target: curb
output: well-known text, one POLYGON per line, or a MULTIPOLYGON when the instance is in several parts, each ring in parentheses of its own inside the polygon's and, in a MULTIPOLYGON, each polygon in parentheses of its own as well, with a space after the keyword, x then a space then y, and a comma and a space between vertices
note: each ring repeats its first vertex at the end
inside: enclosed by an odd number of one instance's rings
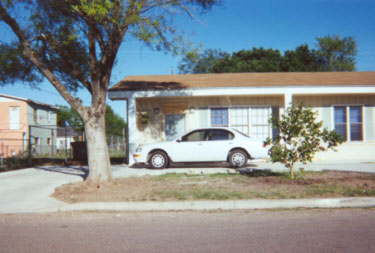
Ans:
POLYGON ((274 200, 239 200, 217 201, 185 201, 163 202, 92 202, 94 203, 84 202, 62 206, 54 210, 63 212, 70 211, 164 211, 211 210, 236 210, 269 209, 283 209, 306 208, 333 208, 356 207, 375 207, 375 197, 362 197, 360 198, 339 198, 317 199, 296 199, 274 200))

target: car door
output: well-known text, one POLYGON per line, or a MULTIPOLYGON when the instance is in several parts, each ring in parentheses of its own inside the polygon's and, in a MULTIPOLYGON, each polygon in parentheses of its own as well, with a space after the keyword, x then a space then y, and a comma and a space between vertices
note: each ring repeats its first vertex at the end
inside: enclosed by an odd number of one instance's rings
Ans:
POLYGON ((233 142, 234 134, 229 131, 222 129, 210 129, 212 130, 208 130, 207 137, 207 141, 204 142, 202 146, 202 150, 205 154, 205 160, 208 161, 226 161, 229 150, 233 147, 233 142))
POLYGON ((189 133, 183 136, 179 140, 175 141, 168 152, 168 153, 171 158, 173 162, 198 162, 205 161, 206 157, 203 143, 207 142, 207 130, 198 130, 189 133))

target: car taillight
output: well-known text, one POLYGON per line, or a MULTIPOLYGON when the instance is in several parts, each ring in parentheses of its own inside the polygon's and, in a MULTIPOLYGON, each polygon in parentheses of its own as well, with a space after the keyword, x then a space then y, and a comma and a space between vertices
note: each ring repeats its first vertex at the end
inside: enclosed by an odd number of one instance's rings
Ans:
POLYGON ((266 148, 267 145, 264 143, 263 144, 263 148, 266 148))

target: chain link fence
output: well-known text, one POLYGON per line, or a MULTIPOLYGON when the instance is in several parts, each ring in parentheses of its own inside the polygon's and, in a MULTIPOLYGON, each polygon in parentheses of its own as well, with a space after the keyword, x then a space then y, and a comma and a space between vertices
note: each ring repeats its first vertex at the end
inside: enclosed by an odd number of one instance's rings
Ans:
MULTIPOLYGON (((75 131, 69 127, 50 126, 30 125, 28 129, 28 133, 22 133, 12 136, 12 138, 3 138, 0 134, 0 169, 4 169, 8 165, 15 163, 22 167, 36 165, 36 161, 61 161, 64 163, 77 161, 82 162, 87 161, 85 138, 84 132, 79 131, 75 131), (83 150, 74 150, 74 147, 78 148, 83 150), (20 163, 27 165, 25 166, 18 163, 20 163), (74 155, 78 153, 78 157, 74 155)), ((126 156, 126 140, 125 136, 107 136, 107 142, 111 161, 117 163, 124 163, 127 161, 126 156)))

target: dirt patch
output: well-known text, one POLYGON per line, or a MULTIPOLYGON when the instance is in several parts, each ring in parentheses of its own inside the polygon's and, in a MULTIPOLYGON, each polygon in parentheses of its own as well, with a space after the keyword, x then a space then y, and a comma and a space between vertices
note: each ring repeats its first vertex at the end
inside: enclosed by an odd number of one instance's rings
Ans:
POLYGON ((151 176, 135 177, 116 179, 109 183, 98 185, 89 184, 85 182, 64 185, 56 189, 52 197, 69 203, 82 202, 106 202, 139 201, 161 201, 184 200, 194 200, 213 199, 217 200, 236 199, 257 199, 261 198, 272 199, 328 197, 369 196, 375 196, 375 174, 343 172, 318 172, 313 173, 306 173, 304 178, 300 177, 294 180, 287 178, 285 174, 269 173, 259 175, 259 174, 250 173, 245 175, 236 174, 190 175, 172 173, 159 176, 151 176))

